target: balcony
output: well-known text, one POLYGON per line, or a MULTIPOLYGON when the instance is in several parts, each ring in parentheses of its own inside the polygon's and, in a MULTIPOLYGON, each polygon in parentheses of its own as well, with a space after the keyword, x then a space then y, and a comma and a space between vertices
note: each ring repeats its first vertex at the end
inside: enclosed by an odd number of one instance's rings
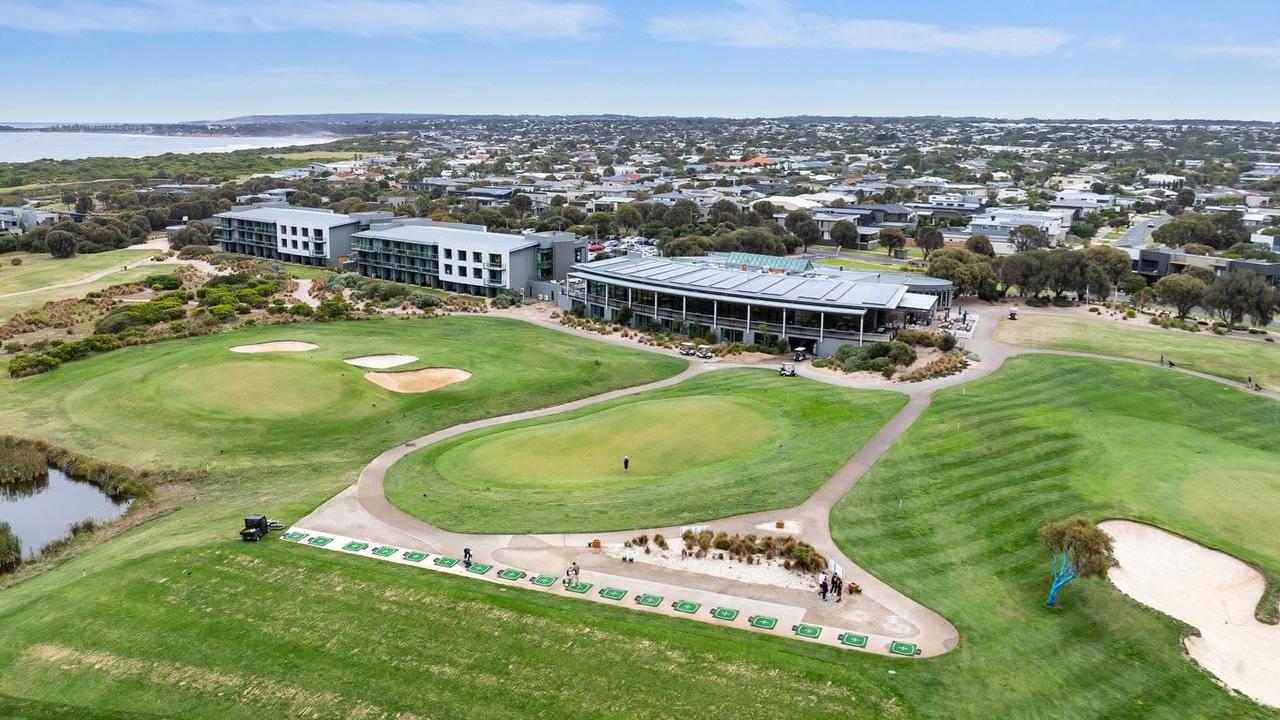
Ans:
POLYGON ((315 257, 325 257, 327 254, 325 248, 321 246, 322 247, 313 246, 310 251, 310 254, 315 257))
POLYGON ((500 262, 496 263, 492 262, 484 262, 482 265, 483 269, 487 270, 500 271, 505 269, 506 267, 505 263, 500 262))
POLYGON ((501 278, 486 277, 484 280, 484 285, 492 287, 505 287, 505 281, 501 278))

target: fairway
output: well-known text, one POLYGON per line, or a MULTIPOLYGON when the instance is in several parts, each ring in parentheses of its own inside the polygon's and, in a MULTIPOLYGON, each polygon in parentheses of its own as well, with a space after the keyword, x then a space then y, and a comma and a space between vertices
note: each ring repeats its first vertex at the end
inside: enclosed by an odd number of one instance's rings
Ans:
POLYGON ((924 415, 832 511, 832 533, 838 544, 867 570, 951 620, 961 632, 961 648, 930 663, 937 672, 933 693, 965 711, 955 717, 1130 717, 1163 706, 1162 717, 1277 716, 1230 696, 1183 657, 1179 624, 1124 597, 1105 581, 1081 579, 1066 586, 1055 612, 1041 608, 1049 579, 1049 555, 1035 534, 1042 524, 1080 513, 1091 518, 1128 517, 1151 522, 1236 555, 1280 577, 1280 463, 1274 449, 1280 431, 1280 405, 1216 383, 1125 363, 1037 355, 1012 358, 992 377, 940 392, 924 415), (1047 696, 1068 685, 1075 691, 1055 698, 1051 714, 1044 705, 1047 696), (1086 668, 1106 668, 1083 685, 1075 681, 1086 668))
POLYGON ((740 369, 708 373, 668 388, 556 416, 475 431, 414 453, 392 467, 385 483, 389 500, 406 511, 449 530, 488 533, 597 531, 677 524, 799 504, 827 479, 906 402, 899 393, 842 389, 805 380, 778 377, 775 371, 740 369), (622 456, 630 457, 631 471, 623 472, 622 456))
POLYGON ((109 270, 119 271, 122 266, 156 254, 155 250, 112 250, 106 252, 76 256, 64 259, 57 259, 46 253, 17 252, 0 254, 0 296, 42 288, 51 285, 76 281, 96 273, 109 270), (21 265, 11 265, 12 259, 21 259, 21 265))
MULTIPOLYGON (((1193 333, 1177 330, 1122 327, 1110 322, 1052 317, 1024 312, 1017 321, 1000 320, 997 332, 997 339, 1014 344, 1091 353, 1157 362, 1162 355, 1181 367, 1240 382, 1251 376, 1264 388, 1280 391, 1280 348, 1274 343, 1250 340, 1235 340, 1216 336, 1209 332, 1193 333)), ((1147 322, 1141 318, 1128 321, 1134 323, 1147 322)))

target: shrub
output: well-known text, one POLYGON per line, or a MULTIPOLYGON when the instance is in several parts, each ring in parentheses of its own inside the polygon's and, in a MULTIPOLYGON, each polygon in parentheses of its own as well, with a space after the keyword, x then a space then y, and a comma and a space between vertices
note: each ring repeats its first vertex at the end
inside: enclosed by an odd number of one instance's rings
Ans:
POLYGON ((8 371, 10 376, 17 378, 43 373, 57 368, 62 362, 56 358, 43 353, 36 353, 16 356, 10 361, 8 371))
POLYGON ((290 307, 288 311, 290 315, 304 317, 311 317, 314 313, 312 307, 304 303, 296 303, 290 307))
POLYGON ((177 255, 181 259, 211 258, 214 254, 214 250, 211 246, 194 244, 182 247, 177 255))
POLYGON ((957 338, 953 333, 947 332, 943 332, 940 336, 937 343, 937 347, 944 352, 948 352, 954 349, 957 344, 957 338))
POLYGON ((1131 319, 1136 318, 1136 310, 1132 308, 1125 309, 1125 317, 1131 319))
POLYGON ((893 364, 905 366, 914 363, 917 358, 917 354, 914 348, 904 342, 897 340, 890 343, 890 348, 886 358, 893 364))
POLYGON ((154 274, 146 277, 142 282, 142 284, 156 291, 175 290, 180 289, 183 285, 182 279, 172 274, 154 274))
POLYGON ((442 300, 435 294, 422 291, 414 291, 408 297, 410 304, 417 308, 422 309, 432 308, 438 306, 442 300))
POLYGON ((963 353, 956 351, 951 351, 940 356, 920 367, 902 374, 898 379, 908 382, 917 382, 937 377, 941 377, 954 374, 961 371, 969 364, 963 353))
POLYGON ((1030 307, 1040 308, 1049 307, 1050 301, 1046 299, 1038 297, 1033 297, 1026 300, 1026 304, 1030 307))
POLYGON ((10 261, 11 266, 20 266, 23 262, 22 258, 18 257, 13 257, 10 261))

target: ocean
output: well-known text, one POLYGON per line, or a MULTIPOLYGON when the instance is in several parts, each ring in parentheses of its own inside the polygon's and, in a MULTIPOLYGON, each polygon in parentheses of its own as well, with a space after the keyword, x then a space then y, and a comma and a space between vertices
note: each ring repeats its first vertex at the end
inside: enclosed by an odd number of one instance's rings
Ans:
POLYGON ((245 149, 319 144, 339 139, 334 136, 174 136, 105 133, 42 132, 0 132, 0 162, 26 162, 45 158, 57 160, 107 156, 116 157, 142 157, 170 152, 179 153, 223 152, 245 149))

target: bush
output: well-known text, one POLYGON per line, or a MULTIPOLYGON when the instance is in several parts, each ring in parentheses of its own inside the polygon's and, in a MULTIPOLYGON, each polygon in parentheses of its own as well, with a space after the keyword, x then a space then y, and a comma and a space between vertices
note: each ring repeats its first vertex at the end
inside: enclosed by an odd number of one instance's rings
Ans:
POLYGON ((43 353, 35 353, 15 356, 10 362, 8 370, 10 376, 16 378, 39 374, 55 369, 60 366, 61 361, 54 357, 43 353))
POLYGON ((914 363, 917 358, 917 354, 914 348, 906 343, 899 340, 894 340, 890 345, 890 349, 887 357, 890 362, 895 365, 905 366, 914 363))
POLYGON ((1026 304, 1030 307, 1040 308, 1049 307, 1050 301, 1046 299, 1038 297, 1033 297, 1026 300, 1026 304))
POLYGON ((194 259, 203 258, 207 259, 213 257, 214 251, 212 247, 205 245, 186 245, 179 250, 178 257, 181 259, 194 259))
POLYGON ((408 297, 410 304, 417 308, 422 309, 432 308, 438 306, 442 300, 435 294, 422 291, 414 291, 408 297))
POLYGON ((1132 308, 1125 309, 1125 317, 1131 319, 1136 318, 1136 310, 1132 308))
POLYGON ((13 257, 10 261, 11 266, 20 266, 23 262, 22 258, 18 257, 13 257))
POLYGON ((290 315, 304 317, 310 317, 315 313, 312 307, 304 303, 297 303, 290 307, 288 311, 290 315))
POLYGON ((944 352, 948 352, 954 349, 957 344, 957 338, 953 333, 945 332, 940 335, 937 343, 937 347, 944 352))
POLYGON ((899 379, 908 382, 917 382, 937 377, 941 377, 957 373, 967 367, 968 362, 963 353, 956 351, 951 351, 934 359, 920 367, 901 375, 899 379))
POLYGON ((156 291, 176 290, 182 288, 183 284, 182 279, 172 274, 156 274, 146 277, 142 282, 142 284, 156 291))

